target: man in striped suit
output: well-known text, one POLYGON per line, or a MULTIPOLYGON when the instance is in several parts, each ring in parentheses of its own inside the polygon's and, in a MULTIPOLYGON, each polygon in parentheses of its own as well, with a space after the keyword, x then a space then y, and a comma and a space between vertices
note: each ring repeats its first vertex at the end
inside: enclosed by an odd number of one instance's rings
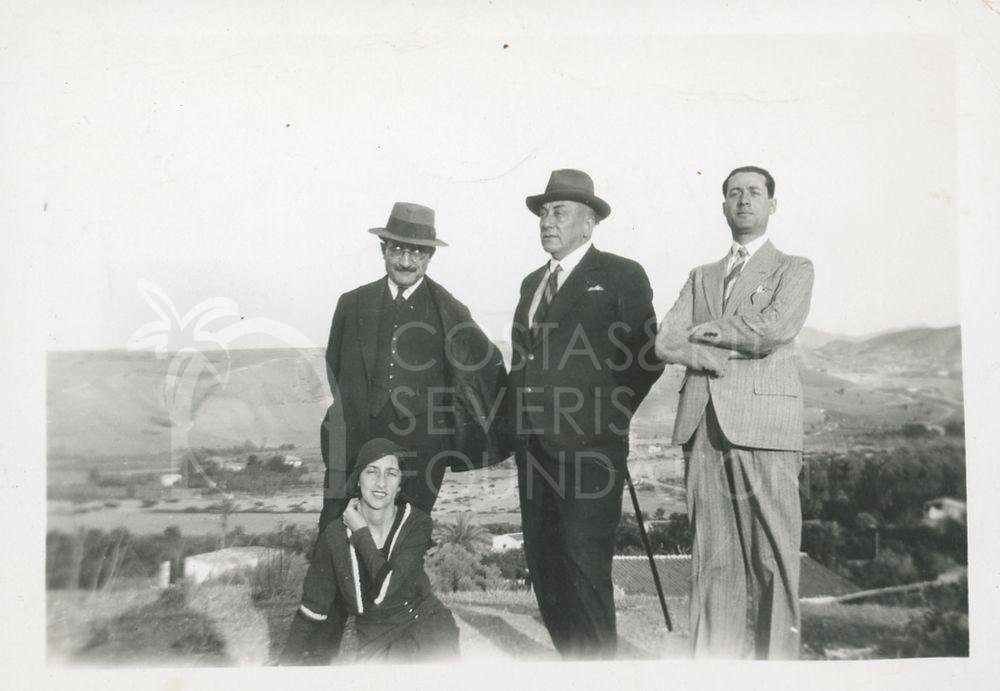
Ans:
POLYGON ((657 354, 668 362, 687 366, 673 431, 673 443, 683 445, 689 517, 694 531, 690 617, 694 655, 711 656, 783 659, 798 657, 800 621, 798 595, 801 513, 797 482, 802 460, 802 392, 793 343, 808 314, 814 271, 809 259, 781 254, 765 236, 769 218, 776 210, 773 177, 763 168, 748 166, 733 170, 723 183, 723 211, 732 232, 732 248, 722 260, 693 269, 675 304, 660 325, 656 343, 657 354))

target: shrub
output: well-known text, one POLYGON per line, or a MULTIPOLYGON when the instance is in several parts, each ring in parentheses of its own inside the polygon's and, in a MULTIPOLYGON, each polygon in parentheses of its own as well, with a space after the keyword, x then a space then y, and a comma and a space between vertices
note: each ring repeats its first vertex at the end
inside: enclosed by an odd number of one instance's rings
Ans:
POLYGON ((889 633, 878 644, 879 655, 893 658, 957 656, 969 656, 968 608, 967 599, 968 594, 967 581, 963 579, 957 583, 928 589, 924 599, 932 606, 930 610, 915 617, 900 630, 889 633))
POLYGON ((500 552, 492 552, 485 554, 482 560, 483 564, 489 566, 494 566, 498 569, 500 576, 506 580, 522 582, 528 580, 528 571, 524 551, 521 547, 500 552))
POLYGON ((831 567, 836 561, 844 546, 844 536, 840 525, 835 521, 805 520, 802 527, 802 550, 808 554, 817 561, 831 567))
POLYGON ((504 585, 498 568, 492 564, 484 564, 480 557, 459 544, 453 543, 445 543, 433 550, 426 559, 426 569, 433 588, 440 592, 499 589, 504 585))
POLYGON ((891 549, 883 549, 877 558, 854 567, 852 575, 855 582, 866 588, 876 588, 916 582, 920 580, 920 575, 910 555, 897 552, 891 549))

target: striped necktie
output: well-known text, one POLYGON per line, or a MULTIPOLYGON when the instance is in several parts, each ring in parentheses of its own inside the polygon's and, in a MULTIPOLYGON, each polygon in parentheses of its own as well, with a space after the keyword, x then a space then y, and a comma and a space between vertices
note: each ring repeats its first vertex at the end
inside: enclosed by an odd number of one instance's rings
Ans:
POLYGON ((736 261, 724 281, 723 300, 723 309, 727 304, 735 283, 747 261, 748 253, 745 247, 740 246, 738 250, 736 261))
POLYGON ((554 271, 550 271, 539 303, 532 318, 531 329, 531 334, 533 342, 537 338, 540 326, 558 289, 558 276, 562 270, 561 265, 557 264, 554 271))

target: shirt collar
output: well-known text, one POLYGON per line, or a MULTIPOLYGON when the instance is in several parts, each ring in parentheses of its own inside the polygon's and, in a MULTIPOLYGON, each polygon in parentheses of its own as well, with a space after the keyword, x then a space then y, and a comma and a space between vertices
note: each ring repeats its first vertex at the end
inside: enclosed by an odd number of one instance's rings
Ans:
POLYGON ((762 246, 768 239, 765 233, 744 245, 741 245, 734 241, 731 246, 730 255, 731 259, 736 257, 741 246, 745 248, 748 254, 747 260, 749 260, 762 246))
MULTIPOLYGON (((414 284, 402 290, 404 299, 409 299, 413 293, 421 284, 424 278, 423 276, 414 284)), ((400 289, 400 288, 387 274, 387 279, 390 289, 391 297, 395 299, 400 289)))
POLYGON ((592 241, 588 240, 582 245, 572 251, 561 260, 556 260, 554 257, 549 260, 549 271, 554 271, 557 265, 562 266, 563 276, 568 276, 579 263, 592 245, 592 241))

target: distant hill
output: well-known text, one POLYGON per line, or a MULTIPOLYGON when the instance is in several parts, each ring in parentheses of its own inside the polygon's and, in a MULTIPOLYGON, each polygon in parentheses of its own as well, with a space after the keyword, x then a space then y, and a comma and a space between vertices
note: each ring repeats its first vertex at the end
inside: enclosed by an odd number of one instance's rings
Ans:
POLYGON ((165 395, 172 378, 168 368, 174 355, 158 360, 153 353, 116 351, 50 352, 47 359, 48 448, 51 455, 149 455, 169 453, 172 434, 183 432, 191 446, 226 447, 245 442, 317 446, 320 422, 330 401, 322 349, 251 349, 206 352, 204 366, 193 363, 186 376, 200 374, 191 395, 181 394, 173 408, 176 413, 172 419, 165 395), (186 416, 183 410, 191 404, 193 426, 185 433, 179 428, 186 416))
POLYGON ((846 341, 855 340, 854 338, 841 334, 835 334, 812 328, 808 326, 804 326, 801 330, 797 338, 800 345, 808 349, 817 349, 833 341, 846 341))
MULTIPOLYGON (((311 448, 318 446, 319 424, 330 400, 322 349, 288 349, 211 351, 187 373, 200 373, 197 386, 172 406, 166 401, 172 356, 158 360, 153 353, 120 351, 52 352, 47 357, 48 454, 52 457, 105 456, 161 456, 170 452, 172 436, 181 435, 193 447, 229 447, 250 441, 257 445, 290 443, 311 448), (183 429, 186 404, 191 403, 190 429, 183 429)), ((958 326, 945 328, 917 328, 886 333, 861 341, 831 340, 814 349, 804 342, 802 374, 807 412, 807 431, 835 423, 856 428, 893 426, 908 421, 940 422, 961 417, 961 334, 958 326)), ((684 370, 673 365, 655 385, 634 419, 633 432, 645 439, 669 436, 684 370)), ((809 331, 805 336, 821 340, 830 334, 809 331)), ((500 345, 509 358, 509 344, 500 345)))
POLYGON ((923 327, 889 332, 856 342, 836 339, 814 350, 816 355, 844 366, 867 368, 882 366, 891 366, 895 369, 906 367, 932 368, 961 371, 961 332, 959 326, 939 328, 923 327))

